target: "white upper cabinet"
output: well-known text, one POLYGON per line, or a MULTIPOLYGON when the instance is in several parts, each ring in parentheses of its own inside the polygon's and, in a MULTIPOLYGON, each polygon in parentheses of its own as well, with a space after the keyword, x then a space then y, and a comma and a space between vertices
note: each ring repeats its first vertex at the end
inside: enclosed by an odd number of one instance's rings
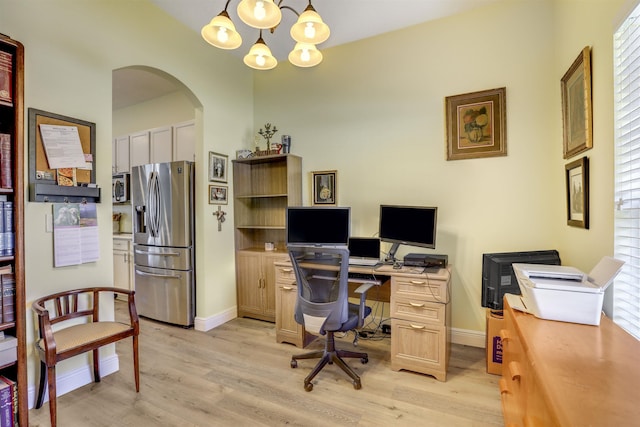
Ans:
POLYGON ((131 167, 150 163, 150 135, 149 131, 134 133, 130 135, 130 165, 131 167))
POLYGON ((195 161, 195 121, 191 120, 186 122, 180 123, 173 126, 173 160, 176 161, 182 160, 191 161, 195 161))
POLYGON ((112 173, 118 173, 130 172, 133 166, 154 163, 159 163, 182 160, 195 161, 195 121, 191 120, 170 126, 156 128, 131 134, 114 139, 112 149, 112 173))
POLYGON ((172 126, 157 128, 150 130, 150 163, 163 163, 172 161, 173 151, 173 135, 172 126))
POLYGON ((122 173, 130 171, 130 157, 129 148, 130 150, 129 141, 129 136, 127 135, 116 138, 113 143, 112 152, 113 165, 112 170, 113 173, 122 173))

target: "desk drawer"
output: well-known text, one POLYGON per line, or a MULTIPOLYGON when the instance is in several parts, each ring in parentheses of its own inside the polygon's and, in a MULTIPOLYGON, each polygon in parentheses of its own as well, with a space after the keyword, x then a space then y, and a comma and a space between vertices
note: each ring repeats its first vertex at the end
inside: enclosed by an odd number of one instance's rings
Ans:
POLYGON ((445 304, 425 301, 424 299, 416 299, 399 296, 394 296, 391 306, 391 317, 410 321, 427 323, 440 326, 444 326, 445 322, 445 304))
POLYGON ((130 241, 125 239, 121 239, 115 238, 113 240, 113 250, 129 251, 129 245, 130 241))
POLYGON ((276 281, 279 283, 296 283, 295 273, 292 266, 282 266, 276 264, 275 269, 276 281))
POLYGON ((400 276, 402 277, 392 277, 391 283, 392 299, 396 297, 403 297, 413 299, 443 303, 447 303, 450 299, 447 290, 447 281, 430 279, 424 276, 412 277, 400 276))

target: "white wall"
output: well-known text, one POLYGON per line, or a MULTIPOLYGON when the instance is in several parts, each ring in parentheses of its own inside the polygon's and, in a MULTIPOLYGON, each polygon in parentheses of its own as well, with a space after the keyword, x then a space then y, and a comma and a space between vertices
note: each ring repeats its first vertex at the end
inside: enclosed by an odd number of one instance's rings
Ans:
POLYGON ((453 328, 484 332, 485 317, 481 302, 481 259, 483 253, 557 248, 564 261, 588 270, 602 255, 612 253, 611 220, 611 27, 609 18, 618 8, 620 1, 548 1, 504 1, 466 13, 323 51, 326 60, 319 66, 305 71, 283 64, 274 72, 256 73, 255 94, 255 130, 267 122, 276 124, 283 134, 292 134, 293 153, 303 156, 305 203, 309 204, 309 170, 338 170, 338 203, 352 207, 354 235, 372 235, 377 232, 378 210, 381 203, 439 206, 436 253, 447 254, 453 267, 452 290, 453 328), (595 148, 586 154, 593 158, 591 211, 593 220, 590 231, 566 226, 564 168, 562 145, 560 79, 584 45, 593 45, 595 148), (506 86, 507 157, 446 161, 444 97, 506 86))
MULTIPOLYGON (((228 53, 212 48, 196 33, 186 28, 146 1, 98 0, 83 2, 68 0, 53 0, 45 2, 34 0, 15 1, 0 0, 0 31, 22 42, 25 47, 25 105, 97 123, 97 159, 104 159, 97 167, 97 183, 105 190, 102 201, 98 206, 100 249, 101 256, 98 262, 74 267, 52 268, 52 235, 45 232, 45 214, 52 211, 50 203, 26 203, 25 213, 26 279, 26 293, 28 304, 39 296, 74 287, 112 284, 112 238, 110 188, 111 183, 112 97, 112 71, 126 66, 145 66, 162 70, 184 84, 192 93, 192 104, 201 106, 195 113, 197 131, 196 164, 206 165, 209 151, 231 154, 252 127, 252 75, 242 63, 230 58, 228 53)), ((235 308, 235 286, 232 227, 230 223, 218 234, 211 204, 199 203, 197 207, 197 315, 205 318, 235 308)), ((28 323, 29 382, 33 389, 37 365, 32 353, 34 326, 28 323)), ((197 171, 196 193, 199 200, 207 200, 207 183, 206 166, 197 171)), ((57 371, 61 376, 87 363, 85 358, 78 358, 65 362, 57 371)), ((108 318, 113 313, 103 312, 108 318)))

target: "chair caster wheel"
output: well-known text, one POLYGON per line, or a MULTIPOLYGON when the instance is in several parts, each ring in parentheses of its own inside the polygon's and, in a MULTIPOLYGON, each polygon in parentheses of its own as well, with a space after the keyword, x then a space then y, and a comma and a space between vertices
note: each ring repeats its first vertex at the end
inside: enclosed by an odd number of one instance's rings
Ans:
POLYGON ((361 363, 363 364, 367 364, 368 362, 368 357, 364 357, 362 358, 361 359, 361 363))
POLYGON ((312 391, 313 387, 313 385, 310 381, 309 383, 305 383, 304 386, 305 391, 309 392, 312 391))
POLYGON ((359 381, 353 381, 353 383, 354 389, 358 390, 361 389, 361 382, 359 381))
POLYGON ((296 360, 291 360, 290 364, 291 368, 297 368, 298 365, 296 360))

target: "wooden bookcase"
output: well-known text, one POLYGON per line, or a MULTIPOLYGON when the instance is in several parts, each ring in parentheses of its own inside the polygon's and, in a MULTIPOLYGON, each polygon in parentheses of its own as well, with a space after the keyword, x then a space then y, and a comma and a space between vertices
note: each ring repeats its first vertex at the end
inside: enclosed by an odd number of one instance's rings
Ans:
POLYGON ((238 316, 255 318, 275 322, 275 276, 273 262, 287 259, 285 230, 286 224, 286 207, 291 206, 300 206, 302 202, 302 184, 301 157, 289 154, 257 157, 233 160, 234 210, 236 261, 236 276, 238 307, 238 316), (265 251, 265 242, 273 242, 275 251, 265 251))
POLYGON ((17 338, 17 361, 0 366, 0 374, 15 381, 17 385, 17 421, 20 426, 28 426, 28 409, 26 351, 26 331, 25 324, 26 318, 24 276, 24 180, 23 176, 24 160, 23 150, 24 142, 24 49, 22 44, 0 33, 0 51, 5 61, 4 65, 0 64, 0 73, 5 73, 0 78, 0 91, 9 89, 11 93, 8 97, 0 97, 0 133, 10 135, 11 149, 10 161, 4 166, 10 168, 11 185, 4 185, 8 188, 0 188, 0 196, 13 203, 13 232, 14 250, 12 255, 0 255, 0 266, 12 265, 15 281, 14 322, 0 322, 0 328, 4 333, 17 338))

